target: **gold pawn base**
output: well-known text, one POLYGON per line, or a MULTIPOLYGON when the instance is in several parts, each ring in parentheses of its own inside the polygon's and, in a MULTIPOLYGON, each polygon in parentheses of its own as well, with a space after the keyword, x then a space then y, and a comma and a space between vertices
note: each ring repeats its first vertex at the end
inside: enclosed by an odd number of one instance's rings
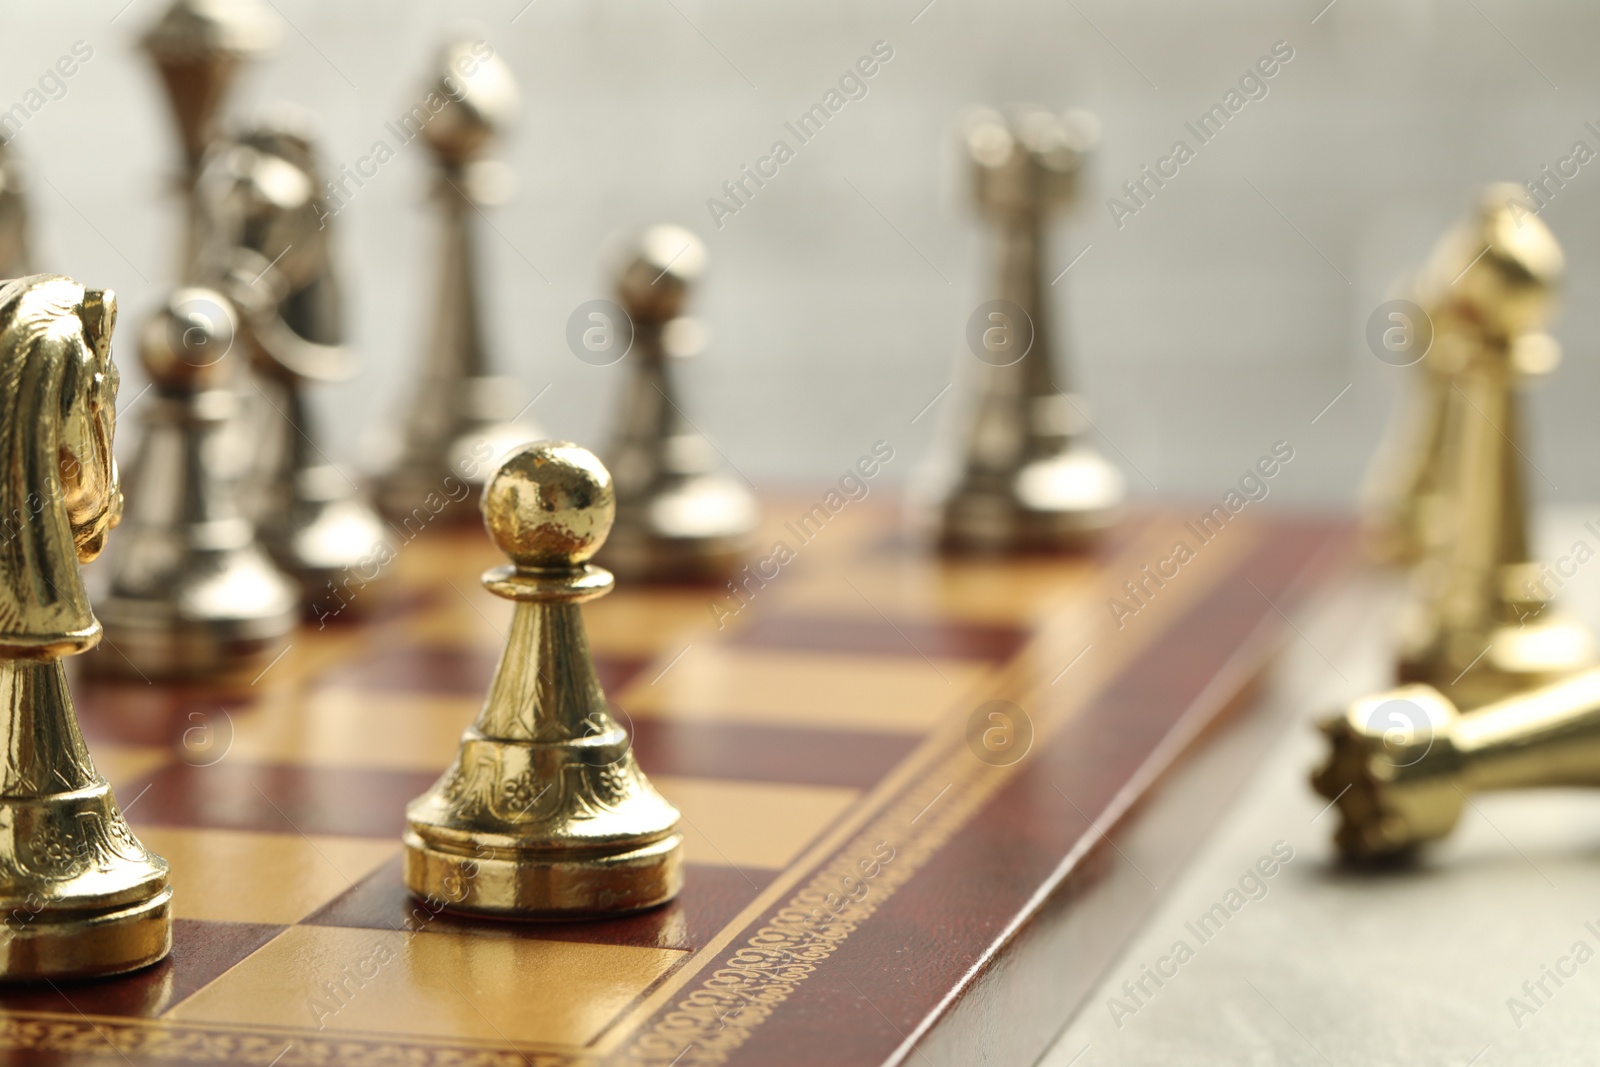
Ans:
POLYGON ((411 893, 456 912, 502 918, 560 920, 604 915, 613 916, 652 908, 673 899, 682 888, 681 833, 626 851, 601 855, 571 851, 532 851, 485 847, 477 854, 461 854, 429 845, 411 828, 404 835, 404 880, 411 893))
POLYGON ((1553 610, 1526 624, 1503 624, 1492 629, 1477 658, 1463 668, 1458 660, 1436 645, 1402 637, 1402 650, 1397 662, 1396 679, 1399 684, 1427 684, 1442 692, 1461 710, 1469 710, 1563 679, 1595 664, 1595 639, 1580 621, 1553 610))

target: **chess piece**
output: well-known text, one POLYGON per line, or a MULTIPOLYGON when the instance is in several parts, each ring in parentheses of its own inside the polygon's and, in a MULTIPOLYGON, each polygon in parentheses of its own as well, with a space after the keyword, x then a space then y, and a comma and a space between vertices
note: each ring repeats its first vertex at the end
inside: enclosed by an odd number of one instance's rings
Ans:
POLYGON ((1465 714, 1436 688, 1414 684, 1359 700, 1320 725, 1330 744, 1328 759, 1311 777, 1314 789, 1337 804, 1343 818, 1334 840, 1343 855, 1363 862, 1404 857, 1423 844, 1450 834, 1471 794, 1483 791, 1543 787, 1600 786, 1600 670, 1588 670, 1546 687, 1514 695, 1465 714))
POLYGON ((631 370, 615 438, 606 461, 615 478, 617 520, 599 561, 627 579, 710 579, 736 572, 752 545, 759 514, 753 493, 722 469, 718 452, 689 420, 680 404, 670 363, 695 354, 702 332, 697 322, 683 314, 690 288, 704 268, 707 253, 701 240, 680 227, 662 225, 645 230, 618 275, 617 292, 632 325, 631 370))
POLYGON ((29 234, 26 180, 21 167, 4 139, 0 137, 0 279, 18 278, 28 274, 31 257, 29 234))
POLYGON ((405 425, 399 458, 377 482, 377 499, 383 511, 399 519, 422 511, 419 522, 438 513, 462 520, 471 516, 469 487, 482 486, 499 458, 511 448, 540 436, 531 425, 517 422, 517 388, 513 380, 493 376, 484 330, 477 244, 482 209, 498 199, 507 174, 503 164, 485 157, 496 135, 514 119, 518 104, 516 86, 508 67, 498 55, 481 56, 482 45, 463 41, 447 46, 440 60, 438 78, 419 110, 438 109, 421 127, 421 136, 433 153, 437 169, 433 192, 441 216, 443 235, 439 265, 440 288, 431 338, 423 355, 424 368, 405 425))
POLYGON ((484 521, 494 542, 513 562, 484 573, 485 588, 516 603, 508 644, 476 722, 464 733, 456 760, 434 786, 407 807, 404 878, 411 892, 455 910, 511 918, 553 918, 613 914, 647 908, 671 899, 682 885, 679 813, 655 791, 636 764, 627 734, 612 719, 597 679, 578 605, 611 591, 613 576, 588 561, 605 540, 615 515, 611 475, 591 453, 571 443, 539 442, 515 449, 496 470, 481 496, 484 521))
POLYGON ((114 560, 109 593, 99 607, 114 654, 99 658, 105 670, 137 672, 141 676, 211 676, 247 669, 276 656, 299 616, 299 590, 269 561, 237 501, 237 450, 226 447, 225 429, 238 412, 239 394, 225 386, 227 357, 239 334, 235 312, 219 292, 192 288, 177 290, 145 327, 140 354, 153 391, 140 405, 144 432, 130 480, 128 526, 114 560))
POLYGON ((300 117, 283 111, 223 145, 211 154, 202 181, 209 220, 220 247, 209 255, 227 272, 229 297, 241 317, 253 373, 244 399, 255 417, 248 443, 253 469, 248 479, 248 512, 262 545, 281 568, 300 581, 309 613, 322 619, 370 603, 372 594, 361 595, 394 554, 385 526, 349 478, 327 459, 306 394, 309 385, 347 379, 357 367, 355 353, 345 345, 342 300, 329 248, 332 218, 325 203, 315 152, 300 117))
MULTIPOLYGON (((1379 355, 1400 366, 1415 366, 1409 394, 1397 408, 1384 441, 1374 456, 1364 490, 1363 534, 1368 554, 1380 563, 1413 566, 1425 559, 1432 547, 1448 537, 1449 412, 1454 374, 1461 368, 1463 343, 1470 343, 1477 321, 1473 295, 1456 284, 1476 263, 1492 235, 1484 230, 1484 218, 1476 216, 1447 232, 1433 251, 1413 291, 1416 300, 1389 302, 1380 338, 1368 338, 1389 350, 1379 355)), ((1523 381, 1550 373, 1559 361, 1559 346, 1545 334, 1523 334, 1513 346, 1511 355, 1523 381)), ((1499 185, 1485 192, 1485 201, 1521 197, 1520 188, 1499 185)), ((1540 223, 1541 240, 1551 240, 1540 223)))
MULTIPOLYGON (((1410 375, 1408 394, 1397 408, 1386 437, 1375 454, 1363 490, 1362 540, 1369 556, 1377 563, 1410 567, 1424 560, 1430 543, 1443 536, 1444 479, 1447 414, 1451 396, 1451 371, 1448 356, 1436 353, 1430 358, 1425 354, 1410 375)), ((1421 326, 1428 330, 1430 351, 1432 326, 1404 321, 1390 328, 1407 333, 1421 326)), ((1461 269, 1454 256, 1437 256, 1429 276, 1437 276, 1444 261, 1461 269)), ((1442 308, 1428 309, 1418 305, 1430 324, 1442 308)), ((1452 342, 1446 340, 1441 349, 1449 349, 1452 342)), ((1408 312, 1394 312, 1404 318, 1408 312)))
POLYGON ((1525 477, 1527 451, 1517 388, 1529 370, 1549 367, 1556 343, 1539 330, 1549 316, 1563 261, 1559 246, 1541 220, 1511 208, 1515 187, 1498 186, 1485 192, 1472 225, 1459 233, 1445 266, 1459 264, 1453 281, 1432 301, 1435 338, 1429 359, 1438 359, 1449 384, 1440 461, 1443 485, 1440 531, 1416 574, 1417 600, 1402 626, 1399 681, 1432 684, 1460 708, 1469 709, 1582 669, 1594 659, 1594 642, 1583 625, 1555 609, 1541 570, 1530 554, 1525 477))
POLYGON ((1083 164, 1097 134, 1093 118, 1078 112, 1060 117, 1039 109, 1023 109, 1008 120, 990 110, 972 114, 965 125, 965 146, 974 170, 976 198, 981 210, 998 226, 1000 245, 999 299, 983 305, 969 330, 969 341, 984 364, 964 455, 958 471, 933 510, 934 535, 942 546, 954 550, 1007 551, 1078 547, 1108 529, 1117 520, 1126 491, 1122 475, 1082 438, 1085 425, 1078 402, 1058 388, 1051 365, 1053 345, 1044 250, 1049 219, 1074 198, 1083 164))
POLYGON ((196 191, 205 155, 218 136, 219 116, 241 66, 274 45, 277 34, 273 20, 258 0, 175 0, 142 39, 145 50, 155 64, 167 92, 177 126, 184 159, 179 185, 185 200, 185 234, 178 276, 185 282, 202 282, 199 264, 206 241, 204 211, 196 191))
POLYGON ((171 948, 169 865, 136 841, 106 779, 96 771, 80 732, 62 659, 94 648, 102 635, 82 583, 78 565, 96 558, 121 513, 121 494, 112 449, 118 374, 109 350, 116 309, 112 292, 88 290, 65 276, 34 275, 0 285, 0 364, 9 387, 0 393, 0 535, 0 798, 0 909, 6 917, 0 944, 0 981, 50 980, 112 974, 147 966, 163 958, 171 948))

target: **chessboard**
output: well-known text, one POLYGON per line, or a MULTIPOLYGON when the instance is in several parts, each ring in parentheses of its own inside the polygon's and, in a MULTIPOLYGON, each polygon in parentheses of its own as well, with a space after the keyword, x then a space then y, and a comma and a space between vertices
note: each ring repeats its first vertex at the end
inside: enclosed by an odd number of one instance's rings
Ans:
MULTIPOLYGON (((84 733, 138 837, 172 862, 175 948, 159 965, 119 979, 13 988, 0 993, 0 1045, 7 1063, 472 1064, 754 1065, 1033 1062, 1228 804, 1265 743, 1250 697, 1303 599, 1342 572, 1353 540, 1348 522, 1244 512, 1178 564, 1171 558, 1187 517, 1174 510, 1135 513, 1092 555, 991 558, 936 557, 909 542, 896 504, 874 496, 835 516, 774 573, 732 586, 627 586, 583 609, 603 685, 646 773, 684 817, 687 883, 676 902, 641 914, 592 922, 516 923, 461 918, 404 890, 399 852, 405 805, 437 779, 478 707, 505 640, 511 605, 479 587, 479 571, 503 561, 479 528, 427 529, 399 549, 390 588, 364 587, 341 613, 302 626, 284 653, 254 676, 225 685, 103 680, 90 662, 73 683, 84 733)), ((810 501, 769 498, 769 545, 810 501)), ((79 661, 119 654, 105 645, 79 661)))

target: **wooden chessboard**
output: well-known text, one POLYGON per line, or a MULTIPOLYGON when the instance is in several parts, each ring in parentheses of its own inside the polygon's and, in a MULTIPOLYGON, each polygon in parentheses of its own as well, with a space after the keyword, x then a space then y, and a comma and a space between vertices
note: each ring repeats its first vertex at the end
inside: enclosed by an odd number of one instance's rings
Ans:
POLYGON ((1093 557, 942 561, 906 544, 894 508, 876 498, 849 506, 803 546, 781 524, 811 502, 771 500, 772 539, 783 537, 797 553, 743 608, 714 587, 623 588, 584 609, 602 680, 646 772, 685 815, 687 879, 680 899, 650 913, 591 923, 511 924, 439 915, 403 891, 398 853, 404 806, 443 770, 478 705, 503 644, 510 606, 480 589, 476 574, 499 561, 480 530, 428 529, 400 549, 390 590, 362 589, 345 615, 304 629, 258 678, 218 689, 75 679, 79 713, 94 754, 142 841, 172 861, 176 943, 170 959, 133 977, 0 992, 0 1043, 8 1063, 475 1064, 743 1065, 1033 1062, 1234 792, 1253 753, 1248 695, 1302 595, 1338 571, 1351 539, 1342 524, 1241 515, 1117 625, 1106 602, 1191 535, 1176 512, 1136 515, 1093 557))

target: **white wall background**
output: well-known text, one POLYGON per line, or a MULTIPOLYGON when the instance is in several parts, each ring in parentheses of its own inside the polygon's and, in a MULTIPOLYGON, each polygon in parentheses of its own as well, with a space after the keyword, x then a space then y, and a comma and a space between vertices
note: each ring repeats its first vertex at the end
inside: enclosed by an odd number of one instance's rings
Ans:
MULTIPOLYGON (((678 220, 707 238, 712 266, 698 305, 714 332, 711 350, 688 371, 690 412, 751 479, 775 485, 827 479, 880 437, 901 449, 890 476, 906 477, 960 397, 954 391, 914 426, 909 422, 964 363, 963 323, 987 293, 986 249, 951 142, 950 117, 965 104, 1030 100, 1095 109, 1106 129, 1084 202, 1058 235, 1058 264, 1093 246, 1056 289, 1065 342, 1100 429, 1135 468, 1129 479, 1141 494, 1215 499, 1274 439, 1292 440, 1298 457, 1273 486, 1280 498, 1342 506, 1349 500, 1402 376, 1365 350, 1363 322, 1486 180, 1530 178, 1600 122, 1600 9, 1581 0, 1335 0, 1212 3, 1137 0, 818 0, 737 4, 714 0, 489 0, 432 5, 411 0, 272 0, 282 24, 278 52, 243 78, 234 113, 283 97, 317 110, 330 162, 353 162, 416 97, 437 44, 466 18, 514 68, 525 114, 505 149, 520 186, 485 238, 492 331, 502 369, 518 379, 547 431, 596 445, 604 440, 623 365, 594 369, 567 352, 563 329, 574 306, 606 292, 607 243, 644 223, 678 220), (896 50, 863 100, 851 104, 720 232, 704 203, 880 38, 896 50), (1118 232, 1103 202, 1282 38, 1297 56, 1146 209, 1118 232), (1347 384, 1353 387, 1313 426, 1311 421, 1347 384)), ((161 91, 135 44, 162 1, 2 2, 0 109, 11 105, 80 38, 96 55, 15 139, 35 180, 36 234, 41 265, 120 292, 126 397, 143 387, 132 350, 133 327, 159 299, 177 251, 176 205, 164 192, 177 152, 161 91)), ((424 149, 414 144, 367 185, 337 220, 364 374, 317 397, 335 455, 357 464, 367 430, 398 413, 418 357, 432 285, 424 149)), ((1570 500, 1600 496, 1600 421, 1591 417, 1600 378, 1600 310, 1589 297, 1600 280, 1600 162, 1585 168, 1544 215, 1569 252, 1569 299, 1556 329, 1568 352, 1558 377, 1533 395, 1537 490, 1570 500)))

